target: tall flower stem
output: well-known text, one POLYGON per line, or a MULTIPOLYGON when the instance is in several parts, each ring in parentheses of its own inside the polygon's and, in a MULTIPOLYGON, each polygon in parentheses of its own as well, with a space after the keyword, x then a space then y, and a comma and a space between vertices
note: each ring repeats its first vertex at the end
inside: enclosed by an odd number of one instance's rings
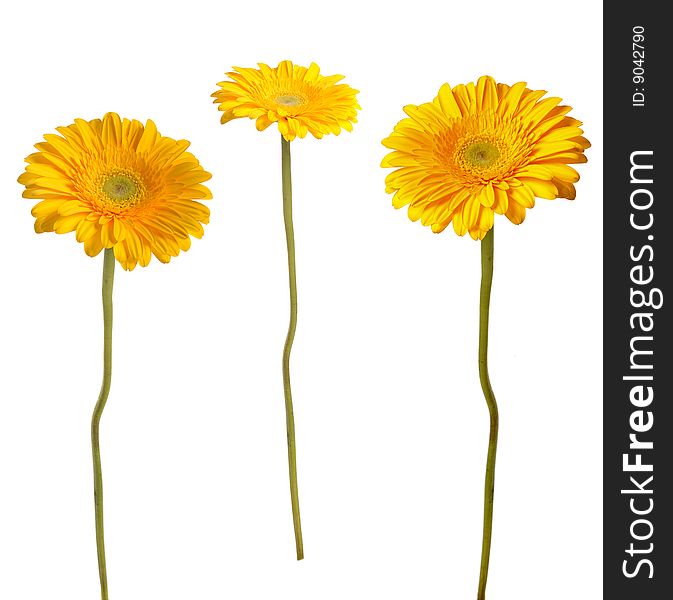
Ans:
POLYGON ((499 419, 497 403, 489 380, 487 356, 488 352, 488 333, 490 300, 493 272, 494 248, 494 233, 492 228, 481 241, 481 268, 482 272, 480 294, 479 325, 479 339, 478 358, 480 382, 489 412, 490 420, 490 426, 486 468, 484 495, 484 511, 482 549, 478 595, 477 600, 485 600, 485 596, 490 554, 492 532, 495 468, 499 419))
POLYGON ((291 500, 296 547, 297 561, 304 558, 298 491, 296 456, 295 429, 290 379, 290 355, 296 330, 297 318, 297 296, 294 235, 292 215, 291 157, 290 150, 290 143, 281 136, 283 210, 287 245, 290 301, 290 319, 288 331, 284 347, 282 365, 285 402, 289 473, 291 500))
POLYGON ((112 358, 112 320, 113 312, 112 301, 115 261, 113 249, 105 249, 104 256, 102 287, 102 294, 104 325, 103 379, 98 399, 93 412, 91 426, 91 433, 94 479, 95 525, 98 562, 102 600, 108 600, 107 578, 104 538, 103 498, 103 488, 99 436, 100 421, 109 393, 111 380, 112 358))

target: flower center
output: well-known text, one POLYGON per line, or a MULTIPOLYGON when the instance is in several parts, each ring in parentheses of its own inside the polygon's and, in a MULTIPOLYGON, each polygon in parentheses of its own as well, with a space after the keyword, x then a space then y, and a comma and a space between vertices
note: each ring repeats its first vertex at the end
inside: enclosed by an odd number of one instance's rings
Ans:
POLYGON ((280 105, 285 106, 292 107, 301 105, 305 103, 305 99, 301 96, 297 94, 283 94, 275 97, 275 102, 280 105))
POLYGON ((468 136, 456 144, 453 162, 464 175, 476 182, 497 179, 503 176, 508 169, 512 158, 511 148, 500 138, 493 136, 476 135, 478 136, 468 136))
POLYGON ((463 159, 468 165, 477 170, 487 169, 495 164, 499 159, 501 154, 499 148, 490 142, 484 141, 477 141, 468 145, 463 152, 463 159))
POLYGON ((125 170, 123 171, 115 171, 105 174, 101 179, 101 185, 100 189, 103 197, 104 203, 117 208, 128 208, 137 204, 142 200, 145 192, 145 186, 139 177, 134 173, 125 170))

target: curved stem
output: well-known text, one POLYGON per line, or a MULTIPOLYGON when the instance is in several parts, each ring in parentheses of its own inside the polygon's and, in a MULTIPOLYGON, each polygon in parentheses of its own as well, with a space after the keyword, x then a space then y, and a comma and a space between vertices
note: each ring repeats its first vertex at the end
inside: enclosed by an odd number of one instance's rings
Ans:
POLYGON ((103 378, 100 393, 92 415, 91 432, 94 480, 95 518, 96 541, 101 592, 101 600, 108 600, 106 563, 104 541, 103 496, 103 488, 100 453, 99 434, 100 420, 110 391, 112 359, 112 294, 114 277, 115 257, 112 249, 106 249, 104 255, 102 287, 103 314, 104 320, 104 345, 103 378))
POLYGON ((478 600, 484 600, 487 580, 491 545, 493 512, 495 468, 498 432, 499 419, 497 403, 489 379, 487 358, 488 346, 488 332, 490 299, 493 271, 494 247, 494 234, 492 228, 481 241, 481 265, 482 273, 480 293, 479 328, 479 347, 478 352, 479 376, 482 389, 489 410, 490 422, 490 427, 486 469, 484 495, 484 512, 482 550, 478 595, 478 600))
POLYGON ((283 210, 287 245, 290 299, 290 321, 283 353, 282 365, 285 403, 289 474, 292 510, 296 547, 297 560, 302 560, 304 556, 298 492, 296 457, 295 430, 290 378, 290 356, 296 329, 297 319, 297 297, 294 234, 292 216, 292 197, 290 143, 281 136, 282 152, 282 176, 283 210))

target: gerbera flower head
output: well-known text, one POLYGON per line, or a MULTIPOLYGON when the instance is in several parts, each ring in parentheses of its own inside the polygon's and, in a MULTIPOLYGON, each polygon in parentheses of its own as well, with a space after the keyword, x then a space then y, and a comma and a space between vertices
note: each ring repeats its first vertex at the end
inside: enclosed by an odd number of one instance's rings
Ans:
POLYGON ((225 123, 235 118, 246 117, 256 120, 256 127, 260 132, 276 121, 280 132, 287 141, 291 141, 297 137, 304 138, 309 131, 316 139, 330 133, 337 135, 344 129, 351 131, 359 106, 356 99, 358 91, 345 84, 338 84, 345 77, 341 75, 321 76, 319 67, 313 62, 308 68, 295 65, 290 61, 282 61, 275 69, 259 62, 259 69, 234 67, 235 71, 227 73, 228 79, 217 84, 221 88, 212 94, 222 113, 221 122, 225 123))
POLYGON ((209 209, 195 199, 212 199, 210 190, 202 184, 212 176, 202 168, 195 156, 186 151, 190 142, 162 136, 151 119, 144 125, 137 120, 121 119, 116 113, 107 113, 103 118, 89 121, 78 119, 71 125, 56 128, 59 134, 45 134, 44 141, 35 145, 39 151, 25 158, 28 165, 17 181, 26 186, 23 197, 42 200, 32 209, 36 232, 75 233, 88 256, 96 256, 105 248, 113 248, 115 256, 124 269, 131 270, 138 264, 145 266, 150 262, 152 254, 163 263, 190 247, 190 236, 203 237, 203 225, 209 221, 209 209))
POLYGON ((398 123, 383 145, 393 150, 384 158, 381 166, 397 168, 386 177, 386 191, 393 194, 393 207, 400 208, 407 205, 409 217, 431 227, 434 232, 442 232, 451 222, 457 235, 468 233, 474 239, 481 239, 493 226, 494 214, 504 214, 512 223, 519 224, 525 220, 526 211, 535 205, 535 197, 575 199, 574 184, 580 177, 570 164, 587 162, 583 151, 591 145, 582 135, 581 122, 566 115, 572 107, 560 105, 561 99, 555 97, 543 98, 545 91, 532 91, 522 81, 511 86, 495 82, 492 77, 484 76, 475 83, 451 87, 444 83, 433 102, 403 107, 408 117, 398 123))

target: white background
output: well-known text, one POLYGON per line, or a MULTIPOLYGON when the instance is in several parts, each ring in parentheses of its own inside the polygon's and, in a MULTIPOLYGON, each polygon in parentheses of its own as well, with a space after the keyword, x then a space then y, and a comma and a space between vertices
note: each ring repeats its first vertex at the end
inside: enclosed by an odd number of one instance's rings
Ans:
POLYGON ((94 534, 89 424, 101 378, 102 328, 100 289, 102 258, 89 259, 72 235, 33 234, 30 200, 21 199, 22 160, 43 134, 78 117, 93 119, 110 110, 141 120, 153 118, 164 135, 192 140, 192 150, 212 174, 212 217, 204 238, 170 263, 116 272, 113 384, 102 427, 108 570, 112 600, 195 599, 468 599, 476 596, 481 537, 482 493, 488 419, 476 372, 479 244, 448 232, 437 236, 394 209, 384 191, 381 141, 403 115, 402 105, 432 100, 441 83, 467 83, 485 72, 508 84, 521 80, 564 98, 594 144, 581 171, 577 200, 539 201, 519 228, 497 218, 490 361, 501 417, 489 600, 594 599, 601 595, 601 275, 602 219, 601 8, 598 2, 386 2, 385 7, 363 2, 191 2, 26 2, 2 8, 3 124, 0 152, 2 215, 0 342, 0 597, 7 600, 91 600, 99 596, 94 534), (306 560, 295 562, 288 486, 280 358, 288 320, 286 259, 280 195, 280 140, 275 126, 260 134, 247 119, 221 126, 209 95, 231 66, 289 59, 303 65, 315 60, 325 74, 342 73, 360 93, 361 115, 353 133, 292 143, 300 314, 292 366, 306 560))

